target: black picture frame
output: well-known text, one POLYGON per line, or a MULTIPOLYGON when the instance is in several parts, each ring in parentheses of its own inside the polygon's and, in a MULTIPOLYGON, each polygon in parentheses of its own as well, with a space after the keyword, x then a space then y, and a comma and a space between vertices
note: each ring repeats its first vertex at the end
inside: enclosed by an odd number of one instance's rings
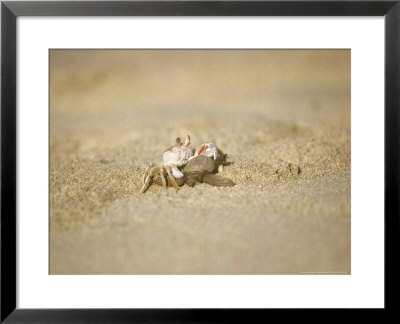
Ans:
MULTIPOLYGON (((376 309, 377 317, 397 310, 396 296, 399 286, 399 269, 395 261, 399 257, 400 207, 399 182, 400 126, 400 0, 393 1, 122 1, 92 1, 88 2, 40 1, 5 1, 1 3, 1 314, 0 321, 6 323, 99 323, 186 322, 190 323, 205 322, 257 322, 267 320, 266 312, 278 312, 278 310, 262 309, 94 309, 24 309, 16 308, 17 291, 16 282, 16 192, 17 188, 16 177, 16 137, 17 133, 16 116, 16 43, 17 39, 16 20, 18 16, 384 16, 385 22, 385 174, 385 304, 384 310, 376 309)), ((303 316, 310 316, 309 311, 321 312, 314 310, 292 310, 303 316)))

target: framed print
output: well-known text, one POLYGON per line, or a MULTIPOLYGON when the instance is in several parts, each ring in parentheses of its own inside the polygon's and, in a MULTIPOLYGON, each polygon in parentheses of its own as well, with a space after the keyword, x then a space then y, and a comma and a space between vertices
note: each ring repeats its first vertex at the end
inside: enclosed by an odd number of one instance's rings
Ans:
POLYGON ((396 1, 218 1, 34 2, 6 1, 2 3, 2 89, 1 124, 2 151, 1 246, 1 320, 5 322, 231 322, 263 315, 270 309, 355 308, 396 309, 392 296, 399 284, 393 261, 398 252, 399 74, 400 4, 396 1))
POLYGON ((350 50, 196 49, 123 49, 119 50, 83 49, 50 49, 49 53, 50 99, 50 275, 65 274, 141 275, 156 274, 184 275, 325 274, 351 274, 350 255, 350 50), (156 148, 169 136, 174 141, 164 149, 156 148), (119 83, 118 100, 109 90, 119 83), (97 224, 77 225, 89 217, 97 224), (336 180, 334 192, 323 185, 336 180), (284 194, 294 189, 295 183, 299 186, 299 193, 284 194), (321 218, 321 224, 307 223, 317 217, 321 218), (149 164, 160 155, 162 151, 162 162, 149 164), (238 221, 247 214, 252 215, 250 220, 238 221), (114 253, 116 248, 131 261, 114 253), (303 213, 306 219, 298 223, 296 219, 303 213), (280 99, 283 91, 287 96, 287 102, 280 99), (166 188, 173 187, 178 191, 161 188, 164 180, 166 188), (274 233, 278 226, 281 230, 276 238, 274 233), (259 258, 269 249, 268 257, 259 258), (325 258, 321 258, 320 250, 324 250, 325 258), (87 91, 81 90, 88 81, 87 91), (326 219, 330 219, 330 226, 326 227, 326 219), (158 224, 155 228, 146 222, 158 224))

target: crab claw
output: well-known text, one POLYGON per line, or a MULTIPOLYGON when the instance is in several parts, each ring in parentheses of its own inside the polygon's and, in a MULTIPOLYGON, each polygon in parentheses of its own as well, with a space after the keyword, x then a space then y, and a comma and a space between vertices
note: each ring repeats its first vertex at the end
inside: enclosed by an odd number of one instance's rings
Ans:
POLYGON ((184 176, 182 172, 175 166, 171 166, 171 170, 174 177, 177 178, 182 178, 184 176))
POLYGON ((215 160, 217 159, 218 155, 218 149, 215 144, 211 142, 206 142, 208 143, 204 143, 197 147, 195 152, 194 156, 204 155, 210 157, 211 157, 215 160))

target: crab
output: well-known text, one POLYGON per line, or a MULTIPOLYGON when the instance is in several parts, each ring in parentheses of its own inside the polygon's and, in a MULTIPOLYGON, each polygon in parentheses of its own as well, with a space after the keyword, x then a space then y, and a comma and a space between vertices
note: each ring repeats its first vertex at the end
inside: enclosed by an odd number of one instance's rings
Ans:
MULTIPOLYGON (((181 185, 186 182, 191 186, 198 182, 202 181, 204 175, 212 173, 218 166, 222 167, 222 163, 226 160, 226 155, 221 152, 214 143, 210 142, 203 143, 194 149, 192 148, 189 135, 187 135, 184 142, 178 137, 175 144, 163 152, 162 162, 158 165, 152 163, 147 167, 143 176, 143 185, 139 193, 144 193, 149 187, 152 179, 158 175, 160 176, 162 186, 166 189, 170 182, 177 191, 180 187, 177 182, 181 185), (190 161, 189 165, 186 164, 190 161)), ((216 176, 204 181, 214 185, 234 185, 228 181, 226 181, 221 177, 216 176)))

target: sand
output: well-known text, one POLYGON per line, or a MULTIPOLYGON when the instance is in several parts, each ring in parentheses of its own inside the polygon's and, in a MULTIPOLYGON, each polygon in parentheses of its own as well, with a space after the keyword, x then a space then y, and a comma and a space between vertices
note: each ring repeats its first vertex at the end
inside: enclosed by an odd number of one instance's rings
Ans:
POLYGON ((50 274, 304 274, 311 273, 350 274, 350 199, 351 136, 350 129, 350 50, 227 51, 89 51, 53 50, 50 54, 50 274), (178 135, 182 138, 190 133, 193 145, 212 140, 227 155, 229 163, 220 174, 236 182, 234 187, 215 187, 202 183, 192 188, 185 185, 178 191, 154 185, 144 194, 139 194, 143 173, 149 162, 160 162, 163 150, 172 145, 178 135))

